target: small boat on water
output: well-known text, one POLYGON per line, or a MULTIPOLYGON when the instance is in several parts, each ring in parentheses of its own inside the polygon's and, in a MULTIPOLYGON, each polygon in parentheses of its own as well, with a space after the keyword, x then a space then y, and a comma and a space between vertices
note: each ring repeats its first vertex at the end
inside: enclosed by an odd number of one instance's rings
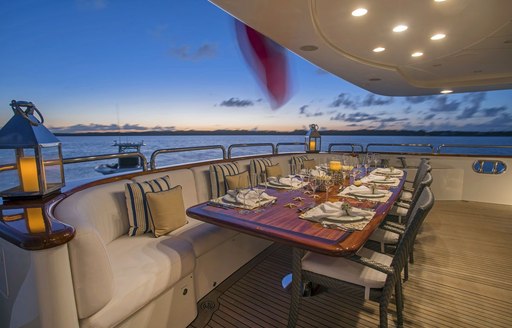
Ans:
MULTIPOLYGON (((142 165, 140 157, 136 156, 131 157, 126 157, 118 158, 118 163, 105 164, 101 164, 94 167, 95 171, 107 175, 111 174, 118 173, 140 169, 142 165)), ((126 142, 114 141, 113 146, 118 147, 118 153, 139 152, 141 147, 145 145, 143 140, 139 142, 126 142)))

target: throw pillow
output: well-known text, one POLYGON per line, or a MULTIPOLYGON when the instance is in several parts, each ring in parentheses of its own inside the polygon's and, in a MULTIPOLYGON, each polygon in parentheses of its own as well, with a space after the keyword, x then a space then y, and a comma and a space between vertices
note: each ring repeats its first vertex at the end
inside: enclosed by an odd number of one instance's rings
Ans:
POLYGON ((151 221, 152 230, 155 237, 159 237, 179 228, 186 224, 187 222, 184 203, 182 193, 182 186, 179 185, 169 190, 158 192, 149 192, 146 194, 151 221))

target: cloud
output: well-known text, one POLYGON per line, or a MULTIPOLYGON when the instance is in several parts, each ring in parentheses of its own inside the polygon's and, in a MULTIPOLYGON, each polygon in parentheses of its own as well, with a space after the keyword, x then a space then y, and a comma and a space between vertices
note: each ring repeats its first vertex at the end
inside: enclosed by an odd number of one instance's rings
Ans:
POLYGON ((348 94, 344 93, 340 93, 336 99, 328 106, 331 107, 340 107, 353 109, 357 109, 357 105, 356 101, 352 100, 348 94))
POLYGON ((306 117, 317 117, 322 116, 325 114, 322 112, 317 112, 313 113, 308 113, 307 112, 306 117))
POLYGON ((367 94, 366 96, 361 103, 361 105, 366 107, 373 106, 381 106, 390 104, 394 101, 392 97, 377 97, 373 94, 367 94))
POLYGON ((436 97, 434 103, 430 108, 430 111, 435 112, 452 112, 458 110, 462 102, 454 100, 450 102, 448 102, 448 97, 444 96, 440 96, 442 97, 436 97))
POLYGON ((364 97, 362 101, 358 98, 351 98, 349 94, 344 93, 340 93, 337 97, 328 107, 342 107, 348 109, 352 109, 356 110, 362 107, 368 107, 383 106, 388 105, 394 102, 394 99, 391 97, 379 97, 372 94, 368 94, 364 97))
POLYGON ((304 105, 299 108, 300 112, 301 115, 306 114, 307 114, 306 111, 306 109, 310 106, 306 105, 304 105))
POLYGON ((254 102, 250 100, 247 100, 235 98, 232 97, 231 99, 225 100, 220 103, 220 106, 229 107, 244 107, 253 106, 254 104, 254 102))
POLYGON ((120 130, 124 132, 131 131, 173 131, 177 129, 174 126, 164 127, 159 126, 151 127, 147 127, 141 126, 137 124, 124 124, 121 128, 121 130, 117 124, 92 124, 79 124, 63 127, 49 127, 50 130, 55 133, 76 133, 99 132, 119 132, 120 130))
POLYGON ((485 99, 486 97, 486 93, 484 92, 481 92, 477 93, 473 93, 465 96, 462 101, 465 103, 467 102, 468 103, 464 109, 462 113, 457 116, 458 119, 465 119, 473 117, 478 111, 480 108, 482 103, 485 99))
POLYGON ((407 103, 416 104, 423 103, 434 99, 438 96, 409 96, 404 98, 407 103))
POLYGON ((428 114, 422 119, 426 121, 433 119, 436 115, 437 114, 432 113, 430 114, 428 114))
POLYGON ((209 43, 205 43, 200 46, 196 49, 191 49, 191 46, 187 45, 183 45, 178 47, 174 47, 169 50, 169 54, 174 57, 185 60, 199 60, 203 59, 212 58, 217 54, 217 45, 209 43))
POLYGON ((348 122, 357 122, 355 123, 367 121, 373 121, 378 120, 377 116, 361 112, 355 112, 357 113, 343 114, 339 113, 335 116, 330 118, 330 120, 336 120, 348 122))
MULTIPOLYGON (((482 110, 485 117, 494 117, 498 115, 499 113, 507 110, 507 107, 503 106, 499 106, 501 107, 496 107, 486 108, 482 110)), ((502 113, 505 114, 507 113, 502 113)))

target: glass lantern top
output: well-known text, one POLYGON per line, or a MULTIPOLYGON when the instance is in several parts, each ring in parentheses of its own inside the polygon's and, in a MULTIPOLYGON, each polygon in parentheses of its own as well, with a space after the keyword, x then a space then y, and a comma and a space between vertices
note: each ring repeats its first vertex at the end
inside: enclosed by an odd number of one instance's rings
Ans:
POLYGON ((42 115, 32 103, 12 100, 11 105, 15 115, 10 119, 0 131, 0 149, 31 148, 39 146, 44 146, 48 147, 52 146, 56 146, 61 142, 42 124, 43 120, 42 115), (34 115, 34 110, 38 114, 40 119, 37 119, 34 115), (21 107, 26 107, 25 111, 21 107))

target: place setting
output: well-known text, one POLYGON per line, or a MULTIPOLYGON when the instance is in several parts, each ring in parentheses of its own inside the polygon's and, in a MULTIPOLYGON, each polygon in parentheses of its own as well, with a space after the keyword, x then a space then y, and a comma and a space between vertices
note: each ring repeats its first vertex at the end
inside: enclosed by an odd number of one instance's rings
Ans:
POLYGON ((356 207, 352 207, 349 203, 340 201, 334 202, 327 201, 310 209, 298 216, 303 219, 321 224, 324 228, 338 229, 347 231, 354 230, 362 230, 370 222, 376 212, 368 209, 361 209, 356 207))
POLYGON ((379 202, 387 202, 393 193, 389 191, 377 188, 377 186, 373 183, 368 186, 364 185, 357 186, 355 185, 351 185, 343 189, 337 196, 342 197, 347 197, 354 198, 358 200, 363 199, 367 199, 379 202))

